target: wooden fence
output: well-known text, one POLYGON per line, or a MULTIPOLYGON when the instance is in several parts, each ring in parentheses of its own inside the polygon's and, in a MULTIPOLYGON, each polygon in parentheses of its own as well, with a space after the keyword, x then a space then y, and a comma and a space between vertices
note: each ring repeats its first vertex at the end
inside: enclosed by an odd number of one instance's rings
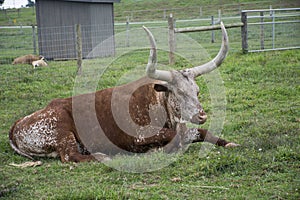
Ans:
MULTIPOLYGON (((168 26, 169 32, 168 30, 169 36, 169 49, 170 47, 169 56, 169 64, 174 64, 175 62, 175 56, 176 38, 175 34, 178 33, 198 32, 203 31, 211 31, 221 29, 221 26, 219 25, 204 26, 198 27, 193 27, 179 28, 175 28, 175 21, 172 15, 172 13, 168 18, 168 26)), ((242 27, 242 32, 244 31, 243 28, 244 27, 245 27, 243 22, 239 22, 241 23, 236 23, 226 24, 225 27, 226 29, 231 28, 235 28, 242 27)), ((214 34, 212 34, 212 43, 214 40, 214 34)), ((212 23, 214 21, 213 17, 212 19, 212 23)))
MULTIPOLYGON (((300 36, 299 30, 300 26, 300 8, 272 9, 270 6, 270 9, 258 10, 245 10, 241 11, 241 22, 225 24, 226 29, 233 28, 241 28, 241 43, 243 53, 263 51, 293 49, 300 48, 300 43, 298 39, 300 36), (251 43, 251 50, 249 47, 249 40, 251 43), (250 32, 249 27, 253 28, 250 32), (251 33, 251 37, 250 39, 249 32, 251 33), (276 44, 279 40, 281 43, 276 44), (280 21, 276 20, 277 17, 280 21), (266 37, 270 34, 269 38, 266 37)), ((212 18, 212 25, 208 26, 195 27, 177 28, 175 26, 175 21, 172 14, 168 17, 169 39, 169 64, 174 64, 175 62, 176 33, 184 33, 206 31, 212 31, 212 42, 214 42, 214 30, 220 29, 220 25, 215 25, 213 17, 212 18)))

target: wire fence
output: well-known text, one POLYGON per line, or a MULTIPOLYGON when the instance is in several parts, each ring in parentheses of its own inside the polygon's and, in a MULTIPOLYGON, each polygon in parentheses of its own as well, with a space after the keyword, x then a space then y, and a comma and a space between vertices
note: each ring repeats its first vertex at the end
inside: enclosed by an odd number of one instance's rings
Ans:
MULTIPOLYGON (((235 28, 228 30, 230 42, 231 52, 248 51, 263 51, 275 49, 299 48, 300 44, 300 9, 289 9, 244 10, 242 13, 247 14, 247 46, 242 45, 243 41, 241 35, 241 28, 235 28)), ((0 64, 7 64, 12 63, 13 59, 19 56, 29 54, 45 54, 47 51, 46 57, 55 57, 61 60, 72 59, 76 59, 78 55, 76 49, 76 31, 75 26, 50 27, 42 29, 46 33, 38 41, 38 32, 36 27, 30 26, 0 27, 0 64)), ((135 32, 137 28, 141 29, 142 25, 144 25, 151 29, 165 29, 167 34, 168 28, 168 24, 167 20, 136 22, 132 22, 128 19, 123 23, 115 23, 114 28, 114 33, 107 33, 106 25, 82 25, 82 50, 83 58, 87 58, 91 51, 102 43, 101 49, 102 53, 99 55, 99 48, 96 56, 104 57, 113 55, 118 52, 118 48, 132 47, 136 42, 148 44, 144 32, 135 32), (116 34, 123 36, 116 38, 107 36, 116 34)), ((241 16, 225 16, 219 13, 216 17, 188 19, 175 19, 175 28, 193 27, 206 26, 219 23, 222 20, 225 24, 241 22, 241 16)), ((206 49, 209 54, 214 54, 218 51, 221 40, 220 31, 212 31, 185 33, 179 33, 175 35, 185 34, 196 41, 206 49)), ((167 43, 168 38, 164 37, 167 43)))
POLYGON ((0 64, 7 64, 12 62, 14 58, 23 55, 30 54, 28 53, 33 54, 37 53, 34 49, 34 44, 37 40, 36 29, 33 30, 32 27, 28 26, 26 27, 20 26, 18 27, 1 27, 0 30, 0 64))
MULTIPOLYGON (((75 28, 76 24, 75 26, 68 26, 54 27, 40 28, 39 31, 40 36, 39 45, 40 54, 44 56, 49 59, 63 60, 74 59, 78 57, 76 49, 76 39, 77 33, 75 28)), ((82 51, 83 57, 87 57, 90 51, 94 48, 100 43, 108 39, 113 35, 113 31, 110 27, 113 25, 109 24, 102 24, 100 25, 80 25, 82 41, 82 51)), ((106 46, 101 57, 114 55, 113 42, 114 41, 110 41, 110 43, 106 42, 106 46)))

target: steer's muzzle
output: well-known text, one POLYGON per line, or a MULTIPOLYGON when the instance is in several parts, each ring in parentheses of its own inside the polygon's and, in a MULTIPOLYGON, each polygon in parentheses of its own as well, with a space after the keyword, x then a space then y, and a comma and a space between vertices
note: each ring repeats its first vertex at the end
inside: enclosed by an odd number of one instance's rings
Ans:
POLYGON ((199 113, 196 114, 192 117, 191 122, 191 123, 198 124, 204 124, 206 122, 207 118, 207 116, 204 110, 202 108, 199 112, 199 113))

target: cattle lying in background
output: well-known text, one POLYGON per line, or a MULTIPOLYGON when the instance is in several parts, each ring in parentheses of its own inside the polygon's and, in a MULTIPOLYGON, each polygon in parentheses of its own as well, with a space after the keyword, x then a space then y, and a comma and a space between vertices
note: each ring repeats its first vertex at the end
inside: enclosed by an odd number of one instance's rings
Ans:
POLYGON ((44 57, 40 57, 42 58, 38 60, 32 62, 32 66, 35 68, 36 67, 48 66, 47 62, 46 62, 44 57))
POLYGON ((44 156, 59 157, 62 162, 79 162, 95 160, 103 161, 119 153, 144 153, 153 149, 159 148, 168 152, 190 143, 206 141, 220 146, 229 147, 237 146, 237 144, 224 140, 213 135, 205 129, 197 128, 188 128, 185 123, 202 124, 206 121, 207 117, 198 99, 199 88, 194 79, 203 74, 208 73, 218 67, 226 57, 228 50, 228 37, 224 25, 221 23, 222 33, 222 46, 217 56, 206 64, 187 69, 166 71, 156 69, 157 63, 156 43, 152 34, 148 29, 144 27, 151 44, 151 48, 146 71, 147 76, 133 82, 123 85, 73 97, 53 100, 44 108, 16 121, 10 130, 9 137, 11 147, 18 153, 31 159, 35 156, 44 156))
POLYGON ((39 60, 43 57, 41 56, 29 54, 27 55, 21 56, 17 58, 15 58, 12 64, 32 64, 33 61, 39 60))

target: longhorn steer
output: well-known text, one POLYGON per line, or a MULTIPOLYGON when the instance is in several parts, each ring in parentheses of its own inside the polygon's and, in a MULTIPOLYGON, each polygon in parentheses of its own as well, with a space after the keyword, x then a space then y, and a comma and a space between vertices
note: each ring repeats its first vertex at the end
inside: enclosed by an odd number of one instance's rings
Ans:
POLYGON ((96 160, 102 161, 113 155, 122 152, 142 153, 154 148, 162 148, 169 152, 175 147, 189 143, 207 141, 225 147, 238 145, 214 136, 206 130, 198 128, 192 128, 188 129, 185 123, 190 122, 196 124, 202 124, 206 121, 207 117, 198 99, 199 88, 194 79, 199 75, 210 72, 219 66, 225 58, 228 51, 228 36, 222 23, 222 46, 217 56, 206 64, 192 68, 176 71, 164 71, 156 69, 157 62, 156 45, 154 38, 150 31, 144 27, 151 44, 149 59, 146 70, 147 76, 128 84, 68 98, 52 100, 47 107, 17 121, 10 130, 9 138, 11 147, 18 153, 32 159, 32 156, 59 156, 62 162, 74 161, 78 162, 96 160))

